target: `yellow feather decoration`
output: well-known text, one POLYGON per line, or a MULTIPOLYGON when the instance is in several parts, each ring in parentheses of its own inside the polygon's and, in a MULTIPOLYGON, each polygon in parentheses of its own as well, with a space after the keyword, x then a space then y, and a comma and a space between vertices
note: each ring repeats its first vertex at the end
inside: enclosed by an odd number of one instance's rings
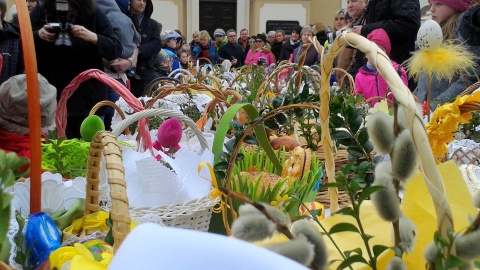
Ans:
POLYGON ((476 64, 473 60, 477 57, 468 51, 462 44, 454 44, 452 41, 442 43, 440 47, 429 51, 421 50, 414 52, 410 58, 406 62, 406 66, 409 75, 417 80, 422 72, 432 75, 434 75, 437 80, 445 79, 451 81, 454 76, 468 72, 468 68, 472 67, 476 64))

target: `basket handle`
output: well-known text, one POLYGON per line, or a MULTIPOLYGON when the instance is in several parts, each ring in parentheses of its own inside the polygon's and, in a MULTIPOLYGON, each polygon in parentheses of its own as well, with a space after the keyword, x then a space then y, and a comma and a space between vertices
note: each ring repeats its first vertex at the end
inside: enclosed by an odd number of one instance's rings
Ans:
MULTIPOLYGON (((446 192, 442 177, 438 170, 429 142, 425 127, 422 120, 421 116, 416 114, 416 105, 415 100, 411 92, 403 83, 397 72, 393 67, 389 58, 376 44, 359 35, 349 32, 345 32, 334 41, 322 63, 321 79, 322 85, 320 92, 321 107, 320 120, 322 130, 328 130, 329 124, 329 104, 330 97, 329 76, 332 70, 332 64, 335 57, 344 46, 349 45, 358 49, 368 55, 379 72, 388 84, 395 98, 404 108, 408 127, 410 131, 421 162, 421 169, 428 189, 433 201, 436 210, 438 231, 442 237, 447 237, 447 232, 449 228, 453 228, 453 216, 446 196, 446 192)), ((334 178, 333 154, 331 152, 331 138, 329 132, 322 132, 322 141, 326 156, 326 167, 329 180, 334 178)))
MULTIPOLYGON (((94 78, 104 83, 118 93, 135 112, 144 110, 143 104, 136 98, 133 95, 125 86, 116 80, 110 77, 102 71, 95 69, 91 69, 81 73, 69 83, 69 85, 62 91, 62 95, 57 105, 55 120, 57 129, 58 137, 65 137, 65 130, 67 122, 67 101, 83 81, 94 78)), ((149 135, 149 126, 147 120, 141 120, 139 131, 144 138, 144 142, 146 146, 151 145, 151 140, 149 135)))
MULTIPOLYGON (((95 114, 97 110, 104 106, 110 106, 114 108, 121 118, 123 120, 126 118, 124 113, 116 104, 111 101, 107 100, 106 100, 98 102, 94 107, 93 106, 89 113, 89 116, 95 114)), ((131 133, 129 129, 128 128, 124 130, 122 134, 126 135, 130 135, 131 133)))
MULTIPOLYGON (((140 120, 140 119, 144 119, 150 117, 157 116, 170 117, 175 118, 184 123, 192 130, 197 137, 203 150, 208 149, 208 144, 203 134, 199 128, 193 120, 183 114, 182 112, 165 109, 149 109, 139 112, 135 113, 129 116, 124 120, 117 125, 112 132, 115 136, 119 136, 123 130, 132 124, 140 120)), ((150 135, 147 136, 150 138, 150 135)))
POLYGON ((130 225, 131 221, 129 213, 129 206, 126 189, 125 177, 125 172, 122 163, 122 155, 115 136, 111 132, 105 131, 98 131, 94 137, 90 145, 86 181, 87 179, 85 206, 85 215, 100 211, 99 202, 99 194, 98 187, 100 180, 99 176, 100 172, 100 164, 103 155, 105 157, 106 167, 108 174, 108 182, 110 186, 110 194, 112 207, 110 214, 113 224, 112 229, 114 240, 114 252, 116 252, 130 230, 130 225))

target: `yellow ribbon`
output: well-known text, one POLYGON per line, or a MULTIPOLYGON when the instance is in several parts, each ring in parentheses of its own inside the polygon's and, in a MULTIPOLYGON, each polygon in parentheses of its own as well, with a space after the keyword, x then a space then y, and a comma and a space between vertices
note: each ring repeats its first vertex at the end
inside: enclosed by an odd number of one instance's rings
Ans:
MULTIPOLYGON (((227 214, 227 208, 229 208, 228 204, 225 201, 226 196, 223 192, 218 189, 218 183, 214 172, 212 167, 210 163, 205 162, 201 162, 198 167, 198 173, 200 177, 207 181, 211 182, 213 187, 210 191, 209 194, 210 199, 214 200, 219 198, 219 203, 213 207, 213 213, 220 213, 221 211, 223 223, 227 233, 227 235, 230 235, 230 228, 228 223, 227 214), (205 167, 207 167, 210 174, 211 180, 200 175, 201 170, 205 167)), ((234 219, 237 217, 233 217, 234 219)))

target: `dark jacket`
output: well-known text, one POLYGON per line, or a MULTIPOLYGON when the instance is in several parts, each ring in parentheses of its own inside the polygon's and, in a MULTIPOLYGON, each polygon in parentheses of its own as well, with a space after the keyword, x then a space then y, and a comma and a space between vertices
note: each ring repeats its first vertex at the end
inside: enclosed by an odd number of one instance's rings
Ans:
POLYGON ((282 50, 284 42, 278 42, 276 41, 272 44, 271 49, 271 50, 278 62, 280 54, 282 50))
MULTIPOLYGON (((117 59, 120 55, 122 49, 120 42, 113 37, 113 33, 106 15, 102 12, 96 9, 94 13, 83 20, 84 21, 77 20, 77 24, 82 25, 90 31, 97 33, 99 43, 95 45, 79 38, 72 37, 72 46, 68 47, 64 46, 55 46, 53 42, 48 42, 39 38, 38 31, 34 31, 34 38, 37 60, 38 70, 57 90, 57 100, 59 100, 64 89, 70 82, 82 72, 91 69, 96 69, 103 70, 103 65, 102 58, 109 60, 117 59)), ((107 86, 95 79, 91 79, 83 82, 68 100, 67 105, 68 112, 67 129, 67 137, 79 137, 79 128, 82 121, 86 117, 93 106, 100 101, 107 99, 107 86)), ((32 24, 38 29, 45 22, 32 20, 32 24)), ((36 18, 43 18, 36 14, 36 18)))
POLYGON ((218 52, 221 61, 227 59, 231 61, 234 59, 237 59, 237 64, 233 67, 239 67, 243 66, 245 61, 245 57, 242 46, 236 43, 235 44, 227 43, 219 48, 218 52))
POLYGON ((14 27, 7 22, 2 22, 3 26, 3 30, 0 31, 0 52, 3 58, 0 79, 0 84, 1 84, 13 76, 23 73, 24 66, 23 63, 23 58, 19 33, 14 28, 14 27))
POLYGON ((246 45, 245 43, 245 47, 244 44, 242 42, 240 36, 237 40, 237 44, 238 44, 243 48, 244 54, 244 55, 248 55, 247 54, 250 49, 250 45, 248 40, 251 38, 247 39, 246 45))
MULTIPOLYGON (((306 66, 311 66, 319 63, 319 54, 315 48, 313 44, 311 44, 308 48, 306 55, 306 57, 303 65, 306 66)), ((293 52, 293 57, 292 62, 294 63, 298 63, 299 58, 303 51, 302 44, 296 48, 293 52)))
POLYGON ((143 17, 140 23, 138 17, 133 14, 129 14, 135 26, 136 30, 140 33, 141 37, 140 47, 138 47, 139 53, 137 63, 137 73, 141 78, 141 80, 132 80, 131 85, 132 93, 137 97, 141 95, 147 84, 151 82, 155 77, 153 69, 149 67, 148 62, 149 60, 160 52, 161 48, 160 29, 157 21, 150 18, 153 11, 153 5, 151 0, 147 0, 145 10, 143 14, 143 17))
POLYGON ((296 42, 291 41, 291 39, 287 39, 283 45, 283 47, 279 57, 276 62, 280 62, 284 60, 289 60, 291 55, 296 48, 298 47, 301 42, 301 40, 299 40, 296 42))
POLYGON ((420 26, 420 6, 418 0, 370 0, 365 15, 365 24, 362 28, 361 35, 365 37, 374 30, 381 28, 386 31, 390 39, 392 47, 391 50, 390 58, 396 62, 401 64, 410 57, 410 52, 415 50, 415 43, 418 30, 420 26))

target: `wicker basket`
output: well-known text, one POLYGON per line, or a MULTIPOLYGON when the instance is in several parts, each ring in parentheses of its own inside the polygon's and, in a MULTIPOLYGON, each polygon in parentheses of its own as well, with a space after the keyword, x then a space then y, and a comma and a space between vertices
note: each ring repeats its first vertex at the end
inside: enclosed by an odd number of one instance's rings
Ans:
MULTIPOLYGON (((347 150, 341 149, 334 152, 334 156, 335 172, 339 171, 343 165, 349 163, 347 150)), ((330 208, 330 201, 329 194, 328 190, 322 189, 317 192, 315 200, 320 203, 324 205, 325 208, 330 208)), ((348 195, 345 191, 339 189, 338 194, 338 206, 343 207, 350 205, 351 201, 348 195)), ((315 152, 316 157, 320 162, 325 163, 325 153, 322 148, 318 148, 320 149, 315 152)), ((324 184, 329 182, 327 175, 324 175, 323 180, 324 184)))
MULTIPOLYGON (((142 207, 130 208, 130 214, 132 218, 140 218, 150 214, 155 214, 161 218, 161 223, 165 225, 170 226, 203 231, 208 231, 210 221, 213 207, 219 200, 211 200, 208 195, 201 198, 185 202, 153 207, 142 207)), ((150 117, 156 116, 173 117, 186 124, 197 137, 203 150, 207 149, 208 145, 206 140, 202 133, 195 123, 181 112, 163 109, 150 109, 135 113, 129 116, 115 127, 113 134, 116 136, 120 135, 121 131, 138 120, 150 117)))
MULTIPOLYGON (((107 100, 106 100, 98 102, 94 107, 93 106, 89 113, 89 116, 94 115, 97 111, 99 109, 104 106, 110 106, 118 113, 122 120, 126 119, 125 118, 125 114, 116 104, 111 101, 107 100)), ((122 134, 126 135, 130 135, 131 133, 129 129, 127 127, 123 132, 122 134)))
MULTIPOLYGON (((130 230, 130 217, 128 209, 128 200, 126 190, 126 185, 124 176, 125 172, 122 163, 122 157, 120 149, 115 137, 112 133, 105 131, 96 133, 91 143, 88 161, 87 174, 87 180, 85 206, 85 215, 100 211, 98 186, 100 181, 99 176, 101 160, 104 156, 108 175, 108 182, 110 186, 111 207, 111 211, 110 215, 112 220, 113 225, 112 229, 114 241, 114 251, 118 250, 121 244, 130 230)), ((93 233, 87 231, 86 234, 93 233)))

